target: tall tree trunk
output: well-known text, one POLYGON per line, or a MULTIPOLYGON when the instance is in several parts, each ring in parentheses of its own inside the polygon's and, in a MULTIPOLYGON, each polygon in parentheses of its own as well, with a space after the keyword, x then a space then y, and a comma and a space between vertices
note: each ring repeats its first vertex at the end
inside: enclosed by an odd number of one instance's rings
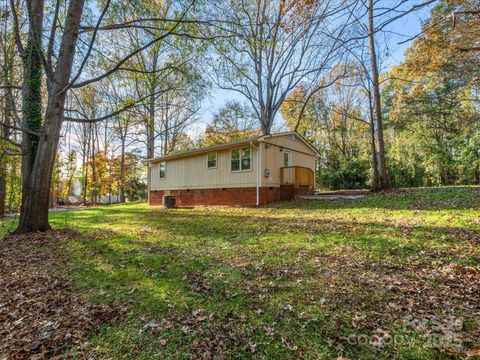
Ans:
POLYGON ((370 141, 371 145, 372 165, 373 172, 372 187, 374 190, 378 190, 378 170, 377 153, 376 149, 375 128, 375 120, 373 104, 371 91, 370 86, 367 88, 368 94, 369 106, 370 128, 370 141))
POLYGON ((272 125, 273 125, 273 118, 272 110, 265 107, 264 111, 262 113, 261 126, 262 134, 265 135, 270 135, 272 125))
POLYGON ((379 77, 375 44, 374 12, 374 7, 373 0, 369 0, 369 34, 370 56, 372 72, 372 76, 375 114, 377 135, 378 143, 378 189, 384 189, 389 187, 386 165, 383 132, 383 123, 381 105, 381 99, 379 77))
POLYGON ((15 207, 16 203, 15 195, 17 191, 14 184, 16 184, 17 174, 18 169, 17 166, 18 166, 17 162, 14 162, 9 168, 8 175, 9 181, 12 186, 13 190, 9 192, 9 195, 7 205, 7 211, 10 212, 14 211, 18 211, 18 207, 16 205, 15 207))
MULTIPOLYGON (((153 94, 150 99, 149 110, 149 114, 147 122, 147 158, 152 159, 155 153, 155 99, 153 94)), ((151 181, 151 169, 149 164, 147 171, 147 179, 149 185, 151 181)), ((150 187, 147 190, 147 196, 149 202, 150 200, 150 187)))
MULTIPOLYGON (((6 180, 7 176, 6 153, 1 153, 0 156, 0 217, 4 217, 3 216, 5 212, 6 192, 6 186, 7 182, 6 180)), ((9 134, 8 129, 6 126, 2 126, 1 132, 1 136, 8 140, 9 134)), ((4 107, 4 123, 9 124, 6 113, 8 108, 4 107)))
POLYGON ((83 164, 84 169, 83 186, 83 195, 82 193, 83 200, 82 202, 85 206, 86 202, 88 186, 88 173, 89 165, 90 143, 90 131, 89 127, 92 125, 85 125, 83 130, 85 135, 84 139, 85 139, 84 155, 84 160, 83 164))
MULTIPOLYGON (((3 217, 5 210, 6 195, 7 175, 7 155, 5 151, 0 154, 0 217, 3 217)), ((11 124, 11 116, 9 100, 10 96, 7 96, 8 88, 8 82, 10 65, 6 61, 4 79, 5 91, 3 104, 3 122, 8 125, 11 124)), ((4 138, 5 140, 9 139, 10 133, 8 126, 0 126, 0 136, 4 138)), ((3 55, 6 57, 6 54, 3 55)))
POLYGON ((121 129, 122 133, 121 138, 121 156, 120 173, 120 177, 121 181, 120 186, 120 200, 119 198, 120 203, 125 203, 125 151, 126 133, 124 136, 123 131, 123 129, 121 129))
POLYGON ((151 97, 149 105, 149 110, 147 124, 147 158, 153 158, 154 156, 155 144, 155 100, 154 95, 151 95, 151 97))
MULTIPOLYGON (((40 34, 42 30, 43 14, 43 2, 39 1, 32 1, 31 5, 31 11, 30 28, 27 42, 23 55, 23 77, 22 100, 22 126, 26 129, 39 133, 42 126, 42 65, 40 56, 34 40, 34 27, 40 34)), ((19 224, 16 232, 26 232, 32 230, 46 230, 49 228, 48 221, 37 228, 36 224, 32 224, 37 216, 35 212, 30 212, 33 189, 33 175, 35 160, 38 151, 39 143, 41 138, 30 134, 24 133, 22 137, 22 194, 19 224)), ((46 202, 47 212, 48 212, 49 199, 47 198, 46 202)), ((48 187, 47 194, 50 194, 50 185, 48 182, 48 187)))
POLYGON ((4 154, 2 159, 2 155, 0 155, 0 217, 4 217, 3 216, 5 212, 6 192, 6 182, 7 170, 6 166, 5 155, 4 154))
POLYGON ((28 188, 22 189, 23 199, 19 225, 16 232, 19 233, 23 232, 44 231, 50 229, 48 218, 48 214, 51 185, 51 179, 55 161, 55 155, 58 144, 63 113, 64 96, 55 96, 50 98, 47 106, 46 117, 49 121, 44 128, 49 136, 40 136, 34 163, 31 172, 31 180, 28 188))
MULTIPOLYGON (((3 81, 4 88, 3 101, 2 105, 3 109, 3 122, 8 125, 10 124, 10 118, 11 116, 9 103, 10 95, 9 93, 10 89, 8 88, 12 63, 11 62, 11 57, 7 50, 7 44, 8 40, 7 33, 7 18, 5 18, 5 24, 3 42, 4 51, 3 55, 4 61, 4 83, 3 81)), ((0 156, 0 217, 3 217, 5 211, 7 176, 6 153, 1 151, 0 156)), ((0 136, 6 140, 9 139, 10 132, 8 126, 0 126, 0 136)))
POLYGON ((169 133, 169 110, 169 104, 168 93, 165 93, 164 96, 165 100, 164 111, 165 114, 164 119, 164 129, 165 129, 163 145, 162 156, 163 156, 167 155, 169 150, 168 151, 169 133))
MULTIPOLYGON (((31 152, 24 157, 29 159, 31 154, 33 166, 24 168, 24 180, 22 184, 26 185, 22 190, 22 207, 17 233, 40 231, 45 231, 49 229, 48 214, 52 172, 54 165, 64 113, 67 86, 71 75, 79 26, 85 0, 70 0, 65 22, 65 26, 55 70, 52 75, 53 79, 49 86, 49 96, 45 113, 45 122, 43 126, 43 133, 38 138, 35 152, 31 152), (25 180, 26 176, 30 180, 25 180)), ((35 20, 30 19, 30 25, 41 38, 41 24, 43 20, 43 1, 37 0, 32 0, 31 5, 34 12, 30 11, 30 16, 35 16, 35 20)), ((34 101, 30 95, 24 103, 28 107, 24 111, 24 116, 27 114, 30 106, 35 110, 41 110, 41 97, 34 101)), ((41 81, 41 65, 37 68, 39 73, 38 77, 27 76, 27 84, 23 86, 25 90, 31 90, 32 79, 41 81)), ((35 44, 31 44, 28 48, 35 49, 41 47, 41 42, 37 40, 35 44)), ((25 61, 31 67, 33 61, 25 61)), ((23 121, 27 121, 31 118, 26 116, 23 121)), ((40 60, 38 54, 34 60, 40 60)), ((29 91, 24 92, 29 96, 29 91)))
POLYGON ((96 196, 97 194, 96 187, 97 189, 96 168, 96 140, 95 136, 97 130, 95 124, 91 127, 92 134, 91 132, 92 146, 91 160, 92 180, 91 203, 92 205, 96 204, 97 200, 96 196))

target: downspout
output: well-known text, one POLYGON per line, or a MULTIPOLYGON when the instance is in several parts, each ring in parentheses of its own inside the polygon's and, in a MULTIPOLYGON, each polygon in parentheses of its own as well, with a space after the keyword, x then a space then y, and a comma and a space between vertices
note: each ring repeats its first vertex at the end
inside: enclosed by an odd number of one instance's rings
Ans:
POLYGON ((253 141, 250 141, 250 145, 256 150, 256 165, 257 169, 256 186, 256 205, 258 208, 260 201, 259 201, 260 196, 259 192, 260 186, 260 157, 261 145, 258 146, 258 147, 253 144, 253 141))
POLYGON ((150 198, 151 180, 151 164, 149 161, 147 164, 147 204, 150 205, 150 198))

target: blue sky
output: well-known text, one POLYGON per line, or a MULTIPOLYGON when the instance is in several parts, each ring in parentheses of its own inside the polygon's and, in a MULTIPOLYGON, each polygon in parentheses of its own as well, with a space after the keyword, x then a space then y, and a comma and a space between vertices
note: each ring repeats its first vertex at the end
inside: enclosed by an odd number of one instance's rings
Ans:
MULTIPOLYGON (((386 42, 390 55, 386 62, 382 66, 382 71, 387 71, 395 65, 402 63, 405 52, 411 43, 400 44, 398 43, 418 34, 421 30, 421 23, 427 18, 431 8, 427 8, 404 17, 393 23, 386 30, 386 42)), ((227 91, 213 87, 209 97, 204 100, 200 114, 201 120, 191 128, 191 134, 199 134, 212 119, 215 112, 224 105, 227 101, 236 99, 241 102, 247 101, 242 95, 232 91, 227 91)))

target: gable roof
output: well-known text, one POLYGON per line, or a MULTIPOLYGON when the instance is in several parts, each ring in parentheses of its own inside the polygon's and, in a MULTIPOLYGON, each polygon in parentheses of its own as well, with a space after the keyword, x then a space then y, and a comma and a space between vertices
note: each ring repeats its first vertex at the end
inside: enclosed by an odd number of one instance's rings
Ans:
POLYGON ((262 135, 257 137, 238 140, 233 141, 229 142, 191 150, 180 152, 173 153, 165 156, 151 158, 144 161, 146 163, 152 163, 162 161, 170 160, 198 155, 218 150, 222 150, 232 148, 243 145, 254 143, 264 142, 268 139, 276 137, 291 135, 295 135, 306 145, 313 151, 316 156, 319 156, 319 152, 306 140, 297 132, 293 131, 284 132, 268 135, 262 135))
POLYGON ((297 132, 295 131, 289 131, 285 132, 282 132, 268 135, 264 135, 257 137, 258 141, 265 141, 266 139, 278 137, 291 135, 295 135, 302 142, 311 150, 313 151, 316 156, 320 156, 320 154, 316 148, 312 145, 302 136, 297 132))

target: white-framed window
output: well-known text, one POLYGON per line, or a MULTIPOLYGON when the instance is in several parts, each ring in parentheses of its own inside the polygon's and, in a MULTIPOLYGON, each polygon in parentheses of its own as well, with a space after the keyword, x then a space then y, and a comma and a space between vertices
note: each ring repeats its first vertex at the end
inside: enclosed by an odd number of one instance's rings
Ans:
POLYGON ((250 147, 245 147, 243 148, 231 149, 231 172, 240 171, 246 171, 251 170, 252 160, 251 161, 252 156, 252 152, 250 147))
POLYGON ((283 153, 284 165, 284 167, 288 167, 291 166, 292 162, 291 161, 291 152, 289 151, 285 151, 284 149, 283 153))
POLYGON ((160 162, 159 165, 159 178, 161 179, 165 179, 166 177, 166 162, 160 162))
POLYGON ((207 155, 207 168, 209 169, 213 169, 217 168, 217 152, 209 152, 207 155))

